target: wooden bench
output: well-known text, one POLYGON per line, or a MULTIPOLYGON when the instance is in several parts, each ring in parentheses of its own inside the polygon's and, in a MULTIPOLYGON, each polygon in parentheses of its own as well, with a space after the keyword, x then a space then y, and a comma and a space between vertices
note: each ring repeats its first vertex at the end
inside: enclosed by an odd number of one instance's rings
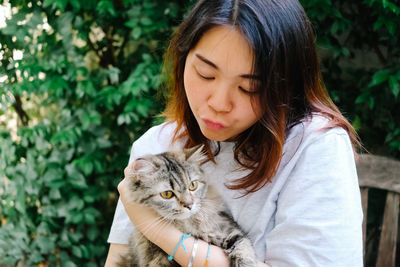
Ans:
POLYGON ((363 230, 364 252, 364 263, 365 261, 366 235, 368 199, 368 192, 370 188, 374 188, 387 191, 385 208, 384 209, 383 220, 382 224, 376 263, 376 267, 395 267, 396 263, 396 249, 398 233, 399 206, 400 202, 400 161, 380 156, 362 154, 357 162, 357 169, 362 199, 362 204, 364 215, 363 230))

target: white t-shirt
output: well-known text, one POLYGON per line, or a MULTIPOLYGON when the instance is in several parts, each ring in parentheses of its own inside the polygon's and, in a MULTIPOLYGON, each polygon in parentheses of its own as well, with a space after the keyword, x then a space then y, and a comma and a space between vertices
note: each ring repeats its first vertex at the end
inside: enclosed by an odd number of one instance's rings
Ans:
MULTIPOLYGON (((341 127, 322 131, 327 122, 322 116, 314 115, 312 120, 306 121, 293 127, 287 137, 283 150, 283 156, 278 170, 273 180, 257 192, 238 198, 243 192, 226 189, 224 183, 243 177, 248 171, 238 171, 238 166, 233 157, 234 144, 229 142, 221 142, 221 151, 216 157, 216 165, 211 162, 205 163, 205 170, 211 184, 216 186, 234 219, 252 240, 258 259, 274 267, 313 266, 357 267, 362 265, 362 212, 360 194, 352 147, 347 133, 341 127)), ((182 141, 170 144, 176 124, 163 124, 151 128, 133 144, 130 160, 149 153, 154 154, 183 147, 182 141)), ((108 241, 112 243, 127 244, 133 227, 119 200, 108 241)))

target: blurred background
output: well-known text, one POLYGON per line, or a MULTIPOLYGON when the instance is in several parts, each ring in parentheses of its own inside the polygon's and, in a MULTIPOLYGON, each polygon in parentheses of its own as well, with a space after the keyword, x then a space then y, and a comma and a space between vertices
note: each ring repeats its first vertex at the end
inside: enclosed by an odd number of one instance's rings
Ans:
MULTIPOLYGON (((41 0, 37 1, 19 0, 0 1, 0 266, 103 266, 108 248, 107 239, 118 195, 116 187, 123 175, 123 169, 127 165, 131 143, 152 125, 160 123, 161 119, 155 117, 163 108, 161 67, 164 52, 171 34, 194 1, 174 0, 41 0)), ((314 27, 326 86, 332 98, 359 133, 366 149, 372 153, 400 159, 400 3, 396 0, 303 0, 302 3, 314 27)), ((376 190, 370 193, 368 223, 369 228, 366 266, 373 266, 375 257, 385 195, 376 190)))

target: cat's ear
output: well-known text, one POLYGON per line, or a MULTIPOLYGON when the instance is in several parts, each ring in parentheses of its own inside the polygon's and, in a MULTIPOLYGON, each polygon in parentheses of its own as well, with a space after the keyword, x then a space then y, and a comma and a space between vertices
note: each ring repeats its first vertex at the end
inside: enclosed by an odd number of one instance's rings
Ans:
POLYGON ((190 160, 189 159, 199 162, 204 162, 208 160, 208 157, 203 153, 204 145, 202 144, 194 147, 190 148, 184 150, 186 156, 186 160, 190 160))
POLYGON ((151 171, 154 169, 154 165, 149 161, 143 158, 139 158, 134 160, 129 163, 130 169, 132 172, 137 173, 142 173, 151 171))

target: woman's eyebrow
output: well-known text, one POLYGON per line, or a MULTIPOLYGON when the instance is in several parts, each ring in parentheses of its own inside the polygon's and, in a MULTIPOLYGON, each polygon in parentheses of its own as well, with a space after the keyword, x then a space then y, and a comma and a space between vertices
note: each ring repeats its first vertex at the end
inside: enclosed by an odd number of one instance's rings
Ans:
POLYGON ((205 63, 209 65, 217 70, 219 69, 214 63, 202 56, 197 53, 196 54, 195 53, 196 57, 205 63))
MULTIPOLYGON (((217 70, 219 70, 218 66, 212 62, 201 55, 197 53, 195 53, 195 56, 199 59, 213 68, 217 70)), ((238 75, 242 78, 256 80, 260 80, 260 76, 252 74, 241 74, 243 75, 238 75)))

